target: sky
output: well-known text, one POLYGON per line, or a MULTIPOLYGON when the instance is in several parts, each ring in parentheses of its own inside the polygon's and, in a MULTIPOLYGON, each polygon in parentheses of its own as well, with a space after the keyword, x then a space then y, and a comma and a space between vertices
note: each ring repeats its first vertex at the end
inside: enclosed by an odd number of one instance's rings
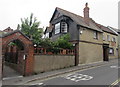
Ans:
POLYGON ((0 30, 6 29, 7 27, 11 27, 12 29, 16 29, 18 24, 21 24, 21 18, 25 18, 30 16, 31 13, 33 13, 36 18, 37 16, 38 21, 40 21, 40 27, 45 28, 47 26, 49 26, 49 22, 51 18, 56 7, 58 7, 66 10, 72 12, 81 16, 83 16, 83 8, 85 7, 85 3, 88 2, 88 5, 90 9, 90 17, 98 23, 103 25, 106 26, 110 26, 116 28, 118 28, 118 3, 120 0, 0 0, 0 30))

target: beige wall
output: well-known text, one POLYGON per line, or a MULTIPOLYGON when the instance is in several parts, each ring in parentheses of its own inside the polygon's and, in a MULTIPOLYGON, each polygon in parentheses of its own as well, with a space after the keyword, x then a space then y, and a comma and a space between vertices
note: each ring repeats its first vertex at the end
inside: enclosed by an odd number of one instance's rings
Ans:
POLYGON ((48 71, 58 69, 67 67, 74 66, 75 62, 75 57, 70 55, 71 56, 63 55, 35 55, 34 58, 34 72, 36 73, 48 71))
POLYGON ((80 40, 85 41, 91 42, 98 43, 102 44, 103 42, 103 38, 102 40, 103 34, 98 32, 98 39, 94 39, 94 31, 89 29, 83 28, 81 28, 83 33, 81 34, 80 35, 80 40))
POLYGON ((103 34, 99 32, 98 33, 98 39, 95 39, 94 36, 94 31, 89 29, 81 28, 83 29, 83 33, 81 34, 80 35, 79 50, 79 63, 81 64, 85 64, 94 62, 103 61, 103 50, 102 46, 103 42, 103 38, 102 40, 103 34))
POLYGON ((95 62, 103 61, 103 50, 102 45, 95 44, 89 43, 79 42, 79 63, 81 64, 85 64, 95 62))
POLYGON ((118 58, 118 49, 117 51, 118 47, 118 36, 105 32, 104 31, 103 35, 105 39, 104 41, 103 39, 103 43, 108 44, 109 44, 109 47, 114 49, 114 56, 113 54, 109 54, 109 59, 118 58), (111 36, 110 37, 110 41, 107 40, 107 35, 111 36), (116 42, 113 42, 112 40, 113 36, 115 38, 116 42))

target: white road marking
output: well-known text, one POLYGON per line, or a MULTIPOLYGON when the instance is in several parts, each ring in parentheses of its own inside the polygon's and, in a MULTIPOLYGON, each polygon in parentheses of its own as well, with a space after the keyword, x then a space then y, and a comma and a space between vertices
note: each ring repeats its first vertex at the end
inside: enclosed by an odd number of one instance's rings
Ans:
POLYGON ((65 79, 77 82, 83 80, 90 80, 94 77, 88 75, 78 74, 80 73, 76 73, 72 74, 69 74, 63 78, 65 78, 65 79))
POLYGON ((24 76, 16 76, 14 77, 8 77, 1 79, 3 80, 7 80, 11 79, 20 78, 24 76))
POLYGON ((43 83, 36 83, 34 84, 29 84, 32 85, 43 85, 43 83))
POLYGON ((120 68, 120 67, 116 66, 110 66, 110 68, 115 68, 116 69, 120 68))

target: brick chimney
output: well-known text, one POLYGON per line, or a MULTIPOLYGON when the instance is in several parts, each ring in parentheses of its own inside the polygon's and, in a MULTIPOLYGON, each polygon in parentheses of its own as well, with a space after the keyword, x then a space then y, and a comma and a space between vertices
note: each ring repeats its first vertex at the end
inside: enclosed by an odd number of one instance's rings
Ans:
POLYGON ((85 4, 84 13, 84 20, 87 25, 89 25, 89 10, 88 3, 85 4))
POLYGON ((12 32, 14 30, 9 27, 7 28, 2 31, 9 33, 7 32, 12 32))

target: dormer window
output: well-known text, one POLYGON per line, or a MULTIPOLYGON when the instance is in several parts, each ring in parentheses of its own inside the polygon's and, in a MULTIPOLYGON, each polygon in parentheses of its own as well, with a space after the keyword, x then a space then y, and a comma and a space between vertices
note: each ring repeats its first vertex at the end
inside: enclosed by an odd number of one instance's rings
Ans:
POLYGON ((61 22, 61 32, 63 33, 67 33, 68 27, 66 22, 61 22))
POLYGON ((60 32, 60 23, 56 23, 58 24, 55 24, 55 34, 61 33, 60 32))
POLYGON ((55 25, 55 34, 57 34, 61 32, 62 33, 67 33, 68 31, 68 26, 66 22, 60 22, 56 24, 55 25))

